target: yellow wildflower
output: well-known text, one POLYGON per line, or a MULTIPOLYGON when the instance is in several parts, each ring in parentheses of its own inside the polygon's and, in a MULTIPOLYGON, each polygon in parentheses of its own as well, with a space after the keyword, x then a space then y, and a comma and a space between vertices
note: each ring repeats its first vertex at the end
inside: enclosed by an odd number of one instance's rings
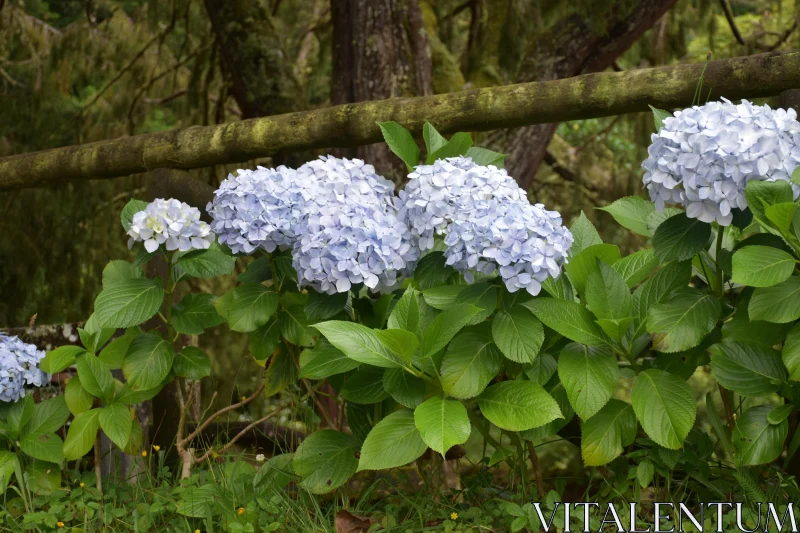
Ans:
POLYGON ((450 516, 451 520, 456 520, 458 518, 458 514, 456 512, 452 512, 450 516))
POLYGON ((245 509, 242 507, 241 506, 238 510, 238 514, 241 515, 243 515, 245 513, 245 509))
POLYGON ((65 526, 64 522, 59 521, 58 523, 57 521, 57 525, 59 528, 63 528, 65 526))
POLYGON ((143 450, 141 454, 142 456, 143 457, 147 457, 147 451, 145 450, 143 450))
POLYGON ((159 452, 160 451, 160 447, 159 445, 155 445, 154 444, 153 449, 155 452, 159 452))
POLYGON ((85 487, 85 483, 84 482, 80 482, 80 488, 84 488, 85 487))
POLYGON ((197 530, 196 528, 195 533, 201 533, 201 532, 198 528, 197 530))
POLYGON ((242 396, 241 399, 242 402, 245 402, 247 400, 246 396, 242 396))

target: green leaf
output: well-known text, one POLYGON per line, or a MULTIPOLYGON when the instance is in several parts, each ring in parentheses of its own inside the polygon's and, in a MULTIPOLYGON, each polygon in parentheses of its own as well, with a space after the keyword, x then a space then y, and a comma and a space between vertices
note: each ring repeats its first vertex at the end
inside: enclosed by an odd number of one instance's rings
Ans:
POLYGON ((578 303, 551 298, 544 298, 540 297, 524 303, 523 305, 533 312, 538 319, 547 326, 563 336, 573 341, 592 346, 599 346, 608 344, 607 338, 595 322, 591 313, 578 303))
POLYGON ((423 440, 415 424, 413 412, 405 409, 391 414, 376 424, 372 429, 363 443, 358 467, 358 471, 369 470, 383 470, 403 466, 419 458, 428 447, 423 440))
POLYGON ((633 408, 624 401, 612 399, 596 414, 581 425, 581 449, 584 466, 601 466, 610 462, 622 453, 623 447, 632 443, 635 438, 637 424, 633 408))
POLYGON ((106 346, 101 352, 98 357, 103 363, 111 369, 117 369, 121 368, 123 360, 129 349, 131 343, 135 336, 135 332, 138 328, 128 329, 125 334, 115 339, 106 346))
POLYGON ((621 319, 631 316, 632 307, 630 291, 624 279, 610 266, 598 260, 596 269, 589 274, 585 291, 586 304, 589 309, 598 319, 621 319))
POLYGON ((116 403, 105 406, 99 409, 98 419, 100 426, 109 439, 121 449, 125 448, 129 440, 131 432, 133 419, 132 420, 130 409, 124 405, 116 403))
POLYGON ((798 206, 792 202, 786 202, 769 206, 765 210, 765 216, 773 225, 777 229, 784 235, 791 235, 793 222, 794 217, 798 210, 798 206))
POLYGON ((571 257, 574 257, 583 250, 591 246, 599 244, 603 242, 595 228, 582 211, 579 217, 575 220, 570 228, 574 240, 570 250, 571 257))
POLYGON ((425 382, 421 379, 412 375, 404 369, 398 368, 386 369, 383 378, 383 387, 395 401, 404 406, 413 409, 422 403, 426 390, 425 382))
POLYGON ((25 396, 9 406, 5 408, 6 418, 9 426, 12 431, 21 431, 24 427, 33 417, 35 406, 32 395, 25 395, 25 396))
POLYGON ((172 345, 157 334, 149 333, 142 333, 135 337, 123 362, 122 371, 129 384, 140 390, 148 390, 159 386, 169 374, 173 364, 174 354, 172 345))
POLYGON ((99 398, 109 398, 114 390, 114 380, 108 367, 94 355, 88 352, 84 352, 76 357, 76 367, 81 378, 82 387, 92 395, 99 398))
POLYGON ((800 324, 795 324, 788 333, 783 344, 782 359, 785 366, 788 371, 789 379, 793 381, 800 381, 800 324))
POLYGON ((714 296, 702 293, 696 290, 686 288, 665 302, 654 305, 648 312, 647 331, 654 334, 653 343, 653 349, 663 352, 677 352, 690 349, 700 344, 703 338, 714 329, 721 312, 721 306, 719 300, 714 296))
POLYGON ((668 219, 676 215, 685 213, 682 209, 666 207, 661 211, 656 210, 648 216, 647 222, 649 231, 654 234, 660 225, 664 223, 668 219))
POLYGON ((274 319, 252 332, 248 333, 248 346, 253 357, 262 367, 265 363, 273 353, 280 342, 281 336, 280 320, 274 319))
POLYGON ((737 421, 733 434, 733 443, 736 454, 735 460, 738 465, 745 466, 756 465, 768 463, 779 457, 783 450, 783 444, 788 434, 788 420, 784 420, 780 423, 775 425, 769 423, 768 416, 774 406, 768 405, 759 405, 748 409, 737 421))
POLYGON ((628 330, 630 325, 634 320, 633 316, 620 319, 599 319, 595 321, 607 336, 619 342, 624 337, 628 330))
POLYGON ((783 423, 793 411, 795 407, 791 404, 785 404, 776 406, 768 413, 767 417, 767 421, 772 425, 777 425, 783 423))
POLYGON ((390 150, 402 160, 406 165, 410 173, 419 162, 419 149, 410 132, 396 122, 391 121, 389 122, 379 122, 377 123, 381 129, 384 139, 390 150))
POLYGON ((41 370, 53 374, 58 373, 75 364, 76 358, 79 354, 87 353, 85 349, 79 346, 66 345, 68 346, 62 346, 48 352, 41 362, 40 365, 41 370))
POLYGON ((70 379, 65 388, 64 397, 67 405, 71 413, 76 416, 91 409, 92 405, 94 401, 94 397, 82 387, 80 380, 80 376, 75 375, 70 379))
POLYGON ((500 370, 501 354, 484 328, 467 328, 455 337, 449 345, 443 357, 440 371, 442 388, 447 395, 461 399, 468 399, 479 395, 500 370))
POLYGON ((335 347, 325 340, 321 340, 313 349, 306 349, 301 353, 299 361, 300 367, 300 378, 323 379, 335 375, 345 373, 358 367, 360 363, 348 357, 340 350, 335 347))
POLYGON ((449 142, 434 152, 428 155, 426 160, 426 164, 431 164, 438 160, 453 157, 465 155, 472 146, 472 140, 469 133, 459 132, 452 136, 449 142))
POLYGON ((281 348, 272 355, 269 365, 266 369, 265 378, 265 396, 270 397, 284 390, 293 383, 297 381, 297 365, 292 354, 288 350, 285 346, 281 346, 281 348))
POLYGON ((654 476, 655 470, 653 463, 645 458, 637 467, 636 472, 636 477, 640 484, 641 488, 647 488, 652 482, 654 476))
POLYGON ((558 418, 564 418, 555 400, 539 384, 529 381, 506 381, 492 385, 485 390, 478 399, 478 403, 485 418, 500 428, 509 431, 522 431, 544 425, 558 418))
POLYGON ((64 455, 67 460, 76 460, 81 458, 92 449, 99 426, 99 417, 100 409, 93 409, 80 414, 74 418, 69 428, 63 449, 64 455))
POLYGON ((565 388, 571 405, 580 418, 586 420, 598 412, 608 401, 616 388, 619 371, 616 358, 610 349, 599 347, 591 347, 575 343, 571 343, 562 349, 558 361, 558 371, 559 377, 565 388))
POLYGON ((356 471, 359 463, 358 454, 361 443, 357 438, 352 435, 329 429, 317 431, 309 435, 297 448, 292 459, 292 467, 295 473, 302 477, 301 486, 310 492, 316 494, 323 494, 331 491, 345 484, 356 471))
POLYGON ((387 329, 385 330, 375 330, 375 333, 381 343, 393 353, 401 358, 406 364, 410 364, 413 356, 417 350, 419 343, 415 334, 402 329, 387 329))
POLYGON ((561 275, 557 278, 548 277, 542 284, 542 288, 552 297, 568 301, 574 301, 574 291, 572 285, 567 276, 561 275))
POLYGON ((127 203, 122 210, 120 216, 121 224, 126 233, 129 230, 132 224, 133 217, 137 212, 146 210, 148 203, 140 200, 132 199, 127 202, 127 203))
POLYGON ((137 278, 116 283, 100 292, 95 301, 95 315, 100 326, 110 328, 125 328, 141 324, 153 317, 158 311, 165 296, 159 280, 152 280, 145 278, 137 278))
POLYGON ((775 323, 784 323, 793 322, 800 318, 800 277, 794 276, 775 286, 755 289, 749 303, 748 313, 751 320, 762 320, 775 323))
POLYGON ((204 352, 195 346, 186 346, 179 352, 175 354, 172 368, 177 376, 195 380, 199 380, 210 375, 211 371, 211 367, 210 360, 204 352))
POLYGON ((114 398, 114 402, 126 405, 133 405, 150 400, 156 396, 162 389, 161 385, 151 389, 145 389, 141 390, 127 383, 117 390, 114 398))
POLYGON ((33 415, 30 420, 23 429, 23 435, 34 433, 52 433, 57 431, 63 427, 70 415, 64 396, 58 396, 41 402, 34 406, 33 415))
POLYGON ((466 285, 441 285, 422 292, 425 302, 430 306, 439 310, 446 310, 454 306, 460 293, 464 291, 467 287, 466 285))
POLYGON ((327 321, 312 326, 320 331, 331 344, 353 360, 378 367, 391 368, 403 366, 403 360, 384 345, 375 331, 360 324, 340 321, 327 321))
POLYGON ((247 333, 254 331, 265 324, 278 308, 278 295, 261 284, 251 283, 243 283, 234 290, 228 317, 230 328, 234 331, 247 333))
POLYGON ((218 314, 213 304, 214 296, 209 294, 200 294, 190 293, 183 297, 180 302, 173 305, 173 310, 171 322, 176 332, 188 335, 193 335, 202 334, 206 328, 210 328, 222 323, 226 320, 218 314))
POLYGON ((574 286, 581 295, 585 293, 587 281, 590 274, 596 270, 598 260, 610 265, 616 262, 621 258, 618 246, 607 244, 597 244, 586 248, 572 258, 565 268, 567 275, 574 286))
POLYGON ((783 181, 778 181, 772 182, 756 180, 749 180, 746 185, 745 193, 749 209, 752 213, 754 218, 765 228, 770 229, 771 224, 766 214, 766 209, 770 206, 793 201, 793 194, 791 185, 787 182, 783 181))
POLYGON ((624 279, 628 287, 632 288, 648 277, 658 266, 658 261, 655 257, 653 250, 648 248, 634 253, 623 258, 612 264, 612 268, 624 279))
POLYGON ((474 316, 481 312, 479 308, 469 304, 459 304, 439 314, 431 323, 425 331, 424 338, 421 348, 421 356, 426 359, 445 347, 465 325, 469 324, 474 316))
POLYGON ((468 149, 465 156, 471 158, 473 162, 479 165, 486 166, 492 165, 498 168, 503 168, 505 159, 508 154, 499 153, 483 148, 473 146, 468 149))
POLYGON ((712 372, 717 381, 725 387, 743 396, 750 397, 765 396, 777 392, 779 384, 786 381, 788 374, 781 359, 781 354, 775 350, 760 343, 740 341, 728 341, 710 346, 712 372))
POLYGON ((293 454, 289 453, 284 453, 275 456, 266 461, 259 469, 253 479, 253 486, 257 491, 264 487, 265 489, 282 490, 296 477, 292 466, 293 454))
POLYGON ((116 332, 116 328, 101 328, 96 317, 93 313, 87 321, 83 329, 78 328, 81 341, 86 348, 92 352, 97 352, 116 332))
POLYGON ((646 317, 651 307, 656 304, 662 302, 674 292, 687 286, 689 282, 692 270, 690 261, 669 263, 634 291, 633 297, 633 314, 642 318, 646 317))
POLYGON ((349 293, 347 292, 330 295, 310 290, 308 300, 305 305, 304 311, 307 318, 310 322, 327 319, 343 311, 348 301, 349 293))
POLYGON ((389 397, 389 393, 385 389, 383 384, 384 374, 384 368, 366 365, 361 367, 353 373, 348 376, 340 391, 341 396, 347 401, 362 404, 372 404, 380 402, 389 397))
POLYGON ((631 393, 633 408, 639 421, 650 438, 660 445, 670 449, 680 449, 683 443, 694 424, 696 413, 696 404, 694 394, 684 380, 672 374, 656 369, 648 369, 638 374, 631 393))
POLYGON ((447 143, 447 139, 438 132, 433 125, 426 121, 423 127, 423 137, 425 144, 427 154, 431 154, 437 151, 447 143))
POLYGON ((420 316, 421 314, 419 298, 420 293, 412 287, 408 287, 393 309, 389 317, 387 325, 392 329, 402 329, 417 334, 419 339, 421 337, 420 316))
POLYGON ((180 256, 176 263, 185 274, 191 277, 204 279, 227 275, 233 272, 235 265, 235 258, 231 257, 223 252, 218 248, 211 248, 202 250, 192 250, 180 256))
POLYGON ((290 307, 279 314, 279 317, 282 336, 291 343, 297 346, 313 346, 314 342, 314 333, 304 313, 302 306, 297 305, 290 307))
POLYGON ((599 209, 608 212, 622 226, 640 235, 652 237, 652 234, 648 228, 647 221, 649 215, 655 211, 654 204, 638 196, 629 196, 617 200, 610 205, 599 209))
POLYGON ((568 424, 574 418, 575 413, 571 406, 563 384, 556 376, 543 385, 544 388, 549 395, 554 398, 562 414, 563 418, 559 418, 547 424, 528 430, 518 433, 523 440, 530 440, 537 441, 554 435, 568 424))
POLYGON ((237 281, 240 283, 261 283, 272 278, 272 270, 270 264, 270 258, 266 256, 261 256, 246 265, 246 270, 237 277, 237 281))
POLYGON ((520 363, 532 363, 538 355, 545 338, 543 326, 539 320, 534 317, 529 310, 520 306, 514 306, 507 310, 498 312, 492 321, 492 336, 496 345, 507 359, 520 363))
POLYGON ((464 304, 470 304, 482 310, 472 318, 468 325, 472 325, 477 324, 483 321, 493 313, 497 307, 497 298, 498 292, 496 287, 487 283, 477 283, 467 286, 456 298, 455 305, 464 304))
POLYGON ((432 251, 421 258, 418 263, 414 271, 414 279, 419 290, 431 289, 444 283, 456 271, 450 266, 446 265, 443 251, 432 251))
POLYGON ((35 459, 52 463, 61 464, 64 459, 64 444, 60 437, 54 433, 36 432, 27 435, 20 440, 19 445, 21 450, 27 455, 35 459))
POLYGON ((796 261, 790 254, 779 249, 765 246, 747 246, 735 252, 732 259, 733 268, 732 277, 732 282, 755 287, 769 287, 783 282, 790 277, 795 267, 796 261))
POLYGON ((669 218, 661 224, 655 232, 653 238, 653 246, 656 257, 663 263, 670 261, 683 261, 691 258, 707 246, 711 233, 711 225, 696 219, 690 219, 684 212, 669 218))
POLYGON ((647 106, 652 110, 655 126, 655 131, 658 133, 663 126, 664 120, 672 116, 670 112, 660 109, 656 108, 651 105, 647 106))
POLYGON ((554 357, 547 353, 541 353, 530 366, 525 369, 526 376, 532 381, 544 386, 552 377, 556 373, 558 364, 554 357))
POLYGON ((219 487, 213 484, 208 484, 197 487, 190 485, 182 492, 176 508, 177 513, 184 516, 198 518, 208 518, 219 513, 216 507, 216 502, 219 497, 219 487))
POLYGON ((414 420, 422 438, 429 447, 443 456, 453 446, 465 443, 469 437, 471 430, 471 426, 466 409, 460 401, 434 396, 417 407, 414 412, 414 420))

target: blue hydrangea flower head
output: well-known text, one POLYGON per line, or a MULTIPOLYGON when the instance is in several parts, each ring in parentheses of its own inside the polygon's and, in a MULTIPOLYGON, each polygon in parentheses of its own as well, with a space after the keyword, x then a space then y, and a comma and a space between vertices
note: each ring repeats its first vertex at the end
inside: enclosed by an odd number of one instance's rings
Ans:
POLYGON ((134 214, 128 234, 130 238, 128 243, 129 249, 136 242, 144 242, 145 249, 150 253, 155 252, 163 243, 168 251, 178 250, 185 251, 196 249, 207 249, 214 240, 214 236, 209 225, 201 221, 199 210, 175 199, 157 199, 147 205, 145 209, 134 214))
POLYGON ((45 357, 45 352, 37 349, 35 345, 25 343, 15 336, 8 336, 0 333, 0 402, 15 402, 25 395, 24 389, 26 385, 39 387, 44 385, 50 380, 50 375, 39 369, 40 361, 45 357))
POLYGON ((217 235, 220 243, 228 245, 233 253, 250 253, 260 248, 272 253, 276 248, 286 249, 292 246, 303 230, 309 209, 316 209, 314 184, 300 180, 296 170, 283 166, 270 170, 260 166, 255 170, 239 170, 235 177, 232 173, 215 192, 213 200, 206 207, 212 219, 211 228, 217 235))
POLYGON ((549 277, 556 278, 560 275, 562 266, 568 262, 567 253, 573 242, 572 234, 562 224, 561 216, 556 212, 545 210, 542 204, 531 205, 525 193, 505 170, 492 166, 477 165, 470 158, 458 157, 438 161, 431 165, 420 165, 409 176, 410 180, 404 191, 399 193, 399 216, 411 229, 413 235, 418 237, 423 250, 433 248, 435 235, 444 235, 446 262, 465 275, 466 281, 473 281, 473 271, 489 275, 497 271, 510 292, 524 288, 534 296, 540 292, 542 283, 549 277))
MULTIPOLYGON (((771 109, 768 105, 758 106, 744 100, 738 106, 723 98, 721 102, 713 102, 678 111, 671 117, 666 118, 660 131, 652 135, 647 158, 641 165, 645 171, 643 181, 657 209, 662 210, 666 204, 684 205, 688 217, 727 226, 732 222, 732 208, 745 209, 747 205, 745 194, 746 183, 751 180, 790 181, 791 173, 800 163, 800 125, 795 110, 771 109)), ((794 185, 795 198, 800 192, 800 188, 794 185)))

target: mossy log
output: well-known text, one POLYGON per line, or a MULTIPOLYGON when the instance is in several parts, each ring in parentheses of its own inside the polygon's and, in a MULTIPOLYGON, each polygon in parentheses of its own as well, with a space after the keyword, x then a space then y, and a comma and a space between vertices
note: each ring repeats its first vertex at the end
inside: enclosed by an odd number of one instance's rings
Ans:
MULTIPOLYGON (((559 80, 469 90, 441 95, 364 102, 248 120, 213 126, 197 126, 18 155, 0 159, 0 190, 36 187, 59 184, 71 180, 111 178, 163 168, 191 169, 236 162, 304 149, 358 146, 381 141, 381 134, 376 122, 393 120, 418 133, 427 119, 444 133, 459 131, 481 131, 615 115, 648 110, 648 105, 669 109, 691 105, 704 64, 696 63, 632 71, 595 73, 559 80)), ((709 62, 704 81, 704 92, 710 88, 713 96, 734 99, 772 96, 800 86, 800 50, 782 53, 776 52, 709 62)))

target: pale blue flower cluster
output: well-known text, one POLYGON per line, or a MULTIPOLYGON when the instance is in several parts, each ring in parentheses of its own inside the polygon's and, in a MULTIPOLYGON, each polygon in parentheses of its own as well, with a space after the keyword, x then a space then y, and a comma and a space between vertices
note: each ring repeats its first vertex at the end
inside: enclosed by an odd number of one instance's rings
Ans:
POLYGON ((374 167, 356 159, 351 160, 324 156, 295 170, 285 167, 274 169, 240 170, 237 176, 232 175, 224 182, 207 208, 213 220, 212 229, 218 234, 220 242, 227 244, 234 253, 250 253, 259 248, 272 253, 276 248, 293 250, 293 262, 298 274, 298 283, 326 293, 349 291, 352 284, 363 283, 374 291, 394 288, 413 267, 418 255, 418 249, 409 230, 399 222, 394 204, 393 183, 375 173, 374 167))
POLYGON ((143 242, 147 252, 154 253, 163 243, 168 251, 178 250, 187 251, 194 249, 208 249, 214 241, 214 236, 209 225, 201 221, 199 209, 192 207, 185 203, 175 199, 157 199, 147 205, 145 209, 134 214, 128 234, 130 238, 128 243, 129 249, 137 242, 143 242))
POLYGON ((434 248, 434 234, 444 235, 446 263, 463 273, 468 282, 473 280, 473 271, 491 275, 496 269, 511 293, 523 288, 533 295, 540 293, 542 283, 549 277, 556 278, 560 275, 562 266, 568 262, 567 255, 574 239, 558 213, 545 210, 542 204, 531 205, 525 193, 505 170, 492 166, 477 165, 470 158, 458 157, 438 161, 431 165, 419 165, 409 177, 411 181, 399 195, 400 218, 408 224, 423 250, 434 248))
POLYGON ((25 343, 15 336, 7 336, 0 333, 0 402, 15 402, 25 395, 24 389, 26 385, 39 387, 47 383, 50 378, 48 374, 39 369, 39 363, 45 357, 45 352, 37 349, 34 345, 25 343))
MULTIPOLYGON (((747 205, 745 194, 746 183, 751 180, 789 181, 792 172, 800 163, 800 125, 795 110, 771 109, 768 105, 758 106, 744 100, 738 106, 723 98, 723 102, 713 102, 676 112, 673 117, 666 118, 659 132, 651 136, 652 143, 648 150, 649 157, 641 164, 645 172, 643 180, 657 209, 662 210, 666 204, 685 205, 687 216, 706 222, 716 221, 724 227, 732 222, 732 208, 746 209, 747 205)), ((793 184, 796 198, 800 189, 793 184)))

